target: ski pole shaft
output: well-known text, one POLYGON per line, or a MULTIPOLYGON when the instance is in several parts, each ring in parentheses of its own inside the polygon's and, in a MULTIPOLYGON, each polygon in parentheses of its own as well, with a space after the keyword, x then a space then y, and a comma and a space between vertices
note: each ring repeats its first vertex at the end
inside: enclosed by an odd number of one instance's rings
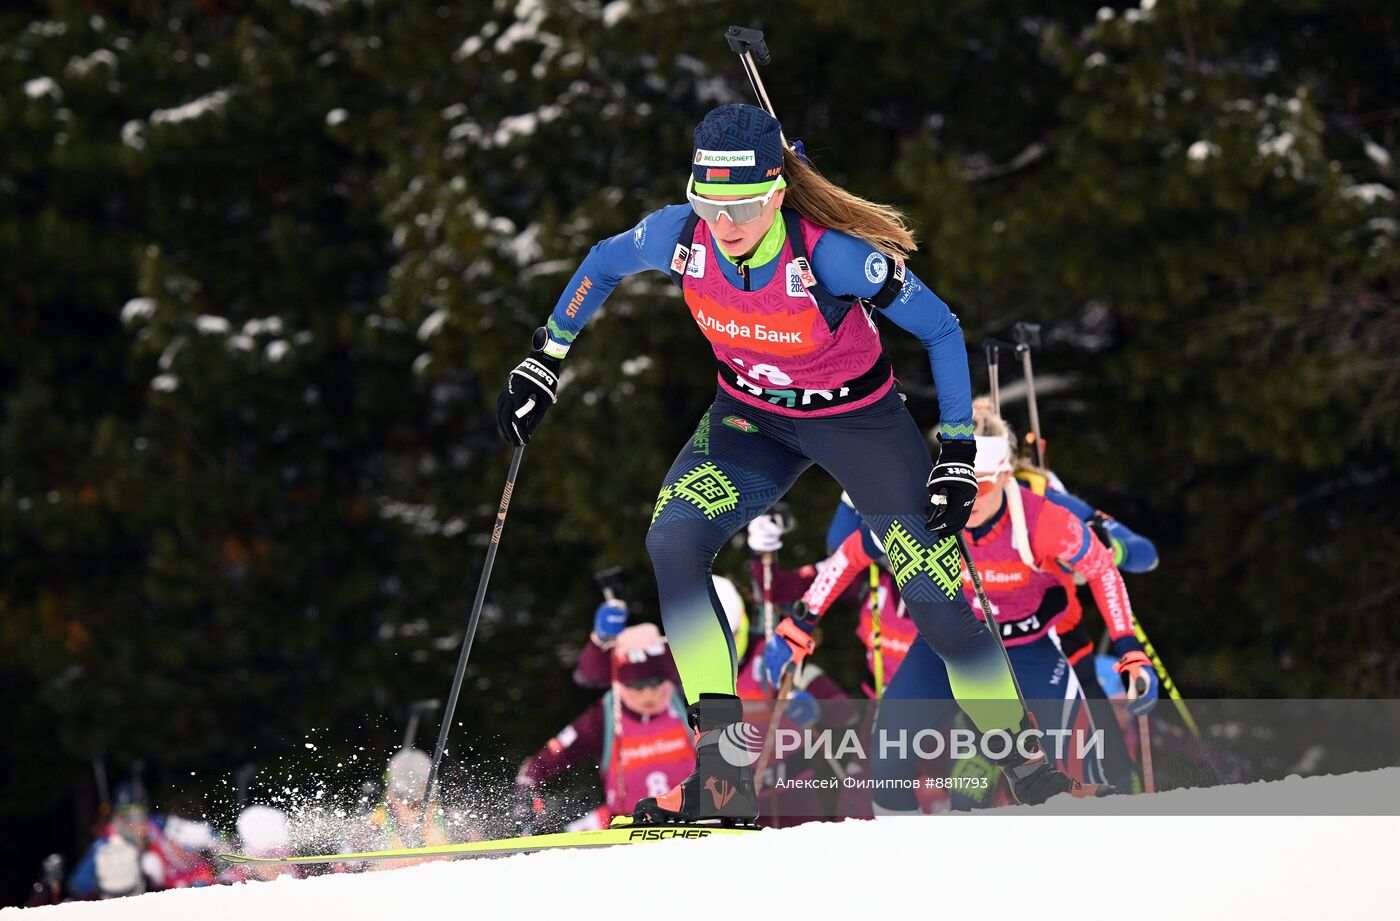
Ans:
POLYGON ((985 355, 988 367, 989 383, 989 390, 993 413, 1000 415, 999 376, 999 364, 1000 344, 997 340, 988 338, 984 343, 985 355))
POLYGON ((1142 761, 1144 792, 1149 793, 1155 793, 1155 779, 1153 767, 1149 720, 1145 714, 1138 717, 1138 724, 1142 761))
POLYGON ((624 724, 622 716, 621 687, 619 677, 619 664, 617 656, 610 653, 611 688, 612 702, 611 714, 613 739, 610 771, 615 789, 616 802, 610 802, 606 804, 613 814, 621 814, 629 810, 633 804, 627 802, 625 774, 622 769, 621 756, 623 745, 624 724))
POLYGON ((1135 634, 1152 664, 1169 696, 1174 702, 1188 729, 1196 739, 1200 739, 1200 731, 1179 690, 1172 680, 1155 648, 1148 637, 1140 621, 1134 615, 1134 626, 1135 634))
POLYGON ((796 668, 790 662, 783 673, 773 705, 773 710, 764 739, 764 744, 759 758, 755 765, 755 784, 757 790, 762 790, 764 783, 764 778, 774 752, 775 734, 785 711, 790 693, 795 680, 796 668))
POLYGON ((94 755, 92 759, 92 766, 99 799, 99 807, 104 817, 111 814, 111 795, 105 768, 105 763, 100 755, 94 755))
MULTIPOLYGON (((762 567, 763 577, 762 588, 765 643, 771 641, 774 635, 775 621, 774 605, 772 599, 773 560, 774 553, 765 551, 762 555, 762 567)), ((768 683, 766 670, 763 678, 766 690, 768 683)))
POLYGON ((871 634, 876 700, 882 699, 884 688, 884 667, 882 637, 882 598, 880 590, 879 567, 873 562, 869 568, 870 588, 872 603, 872 625, 871 634))
POLYGON ((986 595, 978 572, 967 544, 960 531, 956 536, 959 551, 967 568, 988 627, 1001 651, 1022 709, 1028 713, 1025 697, 1010 661, 1008 652, 989 600, 986 595))
POLYGON ((1022 347, 1018 349, 1021 355, 1024 375, 1027 388, 1027 400, 1037 465, 1043 468, 1045 464, 1044 442, 1042 437, 1033 375, 1031 353, 1029 347, 1022 347))
POLYGON ((489 580, 498 550, 507 513, 524 450, 523 445, 515 448, 511 460, 496 519, 460 653, 453 682, 444 713, 426 786, 420 823, 426 835, 428 813, 433 796, 440 766, 460 693, 475 634, 477 629, 489 580))
POLYGON ((1019 321, 1012 329, 1017 344, 1016 349, 1022 358, 1023 371, 1027 389, 1027 399, 1037 463, 1040 467, 1045 468, 1045 452, 1038 410, 1031 355, 1032 348, 1040 348, 1040 325, 1019 321))
MULTIPOLYGON (((756 98, 762 108, 772 117, 778 118, 759 73, 758 66, 771 63, 772 58, 761 30, 731 25, 724 35, 732 51, 739 55, 740 61, 756 98)), ((789 147, 784 133, 780 129, 780 139, 785 149, 789 147)))

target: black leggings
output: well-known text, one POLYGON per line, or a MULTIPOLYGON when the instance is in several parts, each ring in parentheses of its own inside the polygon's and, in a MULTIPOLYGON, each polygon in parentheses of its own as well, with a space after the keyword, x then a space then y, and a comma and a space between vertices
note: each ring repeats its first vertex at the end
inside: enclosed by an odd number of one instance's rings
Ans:
POLYGON ((810 464, 817 463, 840 483, 885 551, 902 596, 925 641, 946 665, 952 692, 981 730, 1018 728, 1024 715, 1006 660, 986 626, 972 612, 961 591, 961 561, 954 538, 933 536, 925 529, 926 481, 932 464, 921 433, 894 389, 873 405, 838 415, 810 418, 784 416, 751 407, 720 392, 672 466, 659 495, 647 540, 658 583, 663 621, 688 701, 697 701, 702 693, 735 694, 734 643, 710 578, 713 560, 726 541, 780 498, 810 464))

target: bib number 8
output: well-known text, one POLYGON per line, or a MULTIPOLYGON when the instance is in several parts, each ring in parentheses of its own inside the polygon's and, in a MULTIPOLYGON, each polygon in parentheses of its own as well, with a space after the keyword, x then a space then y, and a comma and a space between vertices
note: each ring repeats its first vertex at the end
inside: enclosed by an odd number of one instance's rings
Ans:
POLYGON ((672 786, 665 773, 660 771, 649 772, 645 779, 645 783, 648 796, 660 796, 668 792, 672 786))

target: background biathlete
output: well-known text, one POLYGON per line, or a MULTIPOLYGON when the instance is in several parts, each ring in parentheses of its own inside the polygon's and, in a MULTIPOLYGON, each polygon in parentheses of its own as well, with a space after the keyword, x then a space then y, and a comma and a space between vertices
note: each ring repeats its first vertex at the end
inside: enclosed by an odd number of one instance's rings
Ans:
MULTIPOLYGON (((1095 599, 1108 620, 1119 670, 1129 682, 1135 712, 1148 712, 1156 702, 1158 680, 1133 631, 1132 613, 1125 586, 1108 549, 1068 510, 1032 492, 1011 476, 1014 436, 1001 418, 989 413, 978 417, 978 454, 975 463, 980 492, 969 521, 968 541, 1018 678, 1041 727, 1088 733, 1094 728, 1078 678, 1060 650, 1054 626, 1069 605, 1067 569, 1086 578, 1095 599)), ((880 706, 876 731, 888 735, 921 730, 930 714, 922 701, 952 697, 941 662, 917 648, 910 651, 880 706)), ((1060 751, 1066 771, 1090 781, 1102 780, 1102 768, 1096 759, 1078 759, 1077 743, 1071 742, 1060 751)), ((912 792, 877 789, 876 811, 887 813, 916 811, 912 792)), ((875 760, 872 771, 877 779, 912 776, 918 765, 911 759, 875 760)), ((940 729, 951 721, 945 718, 931 725, 940 729)))
MULTIPOLYGON (((630 813, 639 799, 666 791, 688 774, 694 765, 692 742, 676 685, 674 667, 664 639, 655 625, 646 623, 624 628, 610 637, 604 658, 613 660, 611 667, 605 662, 601 670, 603 679, 611 685, 608 692, 522 764, 517 776, 518 802, 529 807, 524 819, 538 818, 544 807, 542 794, 547 785, 577 763, 590 762, 598 766, 606 801, 567 827, 569 831, 606 827, 612 815, 630 813)), ((599 627, 605 628, 601 608, 595 624, 595 638, 599 627)), ((597 646, 591 637, 589 649, 597 646)))
MULTIPOLYGON (((858 199, 823 179, 784 144, 778 120, 752 105, 725 105, 709 113, 696 129, 688 196, 691 205, 662 208, 628 232, 596 244, 566 288, 546 326, 536 331, 532 354, 511 372, 498 402, 498 423, 508 442, 525 444, 556 397, 562 361, 585 324, 623 277, 649 269, 669 272, 718 360, 718 394, 664 479, 648 535, 664 623, 698 735, 696 772, 670 792, 637 804, 639 820, 753 819, 758 811, 751 769, 759 748, 735 692, 735 644, 711 584, 711 562, 728 538, 773 504, 813 462, 840 481, 896 565, 897 581, 921 635, 946 665, 952 690, 981 731, 1021 729, 1025 715, 1003 653, 961 595, 956 538, 976 496, 968 363, 959 325, 947 307, 900 260, 916 246, 899 212, 858 199), (928 349, 940 404, 940 459, 933 467, 918 427, 893 388, 893 373, 875 326, 877 312, 918 337, 928 349)), ((1033 748, 1011 754, 1003 766, 1018 797, 1035 801, 1077 788, 1033 748)))

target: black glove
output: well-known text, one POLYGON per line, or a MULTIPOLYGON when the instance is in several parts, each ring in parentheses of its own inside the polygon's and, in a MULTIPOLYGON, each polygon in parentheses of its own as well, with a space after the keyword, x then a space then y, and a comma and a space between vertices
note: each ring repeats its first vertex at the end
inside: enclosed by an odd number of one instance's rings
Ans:
POLYGON ((973 466, 976 454, 976 445, 974 440, 940 441, 941 449, 938 463, 933 467, 927 484, 930 497, 928 509, 927 527, 930 532, 956 534, 964 528, 977 497, 978 488, 973 466))
POLYGON ((556 400, 562 360, 544 354, 543 350, 548 340, 547 330, 542 327, 535 331, 530 356, 512 370, 499 396, 497 410, 498 428, 503 438, 512 445, 519 446, 527 443, 542 420, 545 413, 556 400))

